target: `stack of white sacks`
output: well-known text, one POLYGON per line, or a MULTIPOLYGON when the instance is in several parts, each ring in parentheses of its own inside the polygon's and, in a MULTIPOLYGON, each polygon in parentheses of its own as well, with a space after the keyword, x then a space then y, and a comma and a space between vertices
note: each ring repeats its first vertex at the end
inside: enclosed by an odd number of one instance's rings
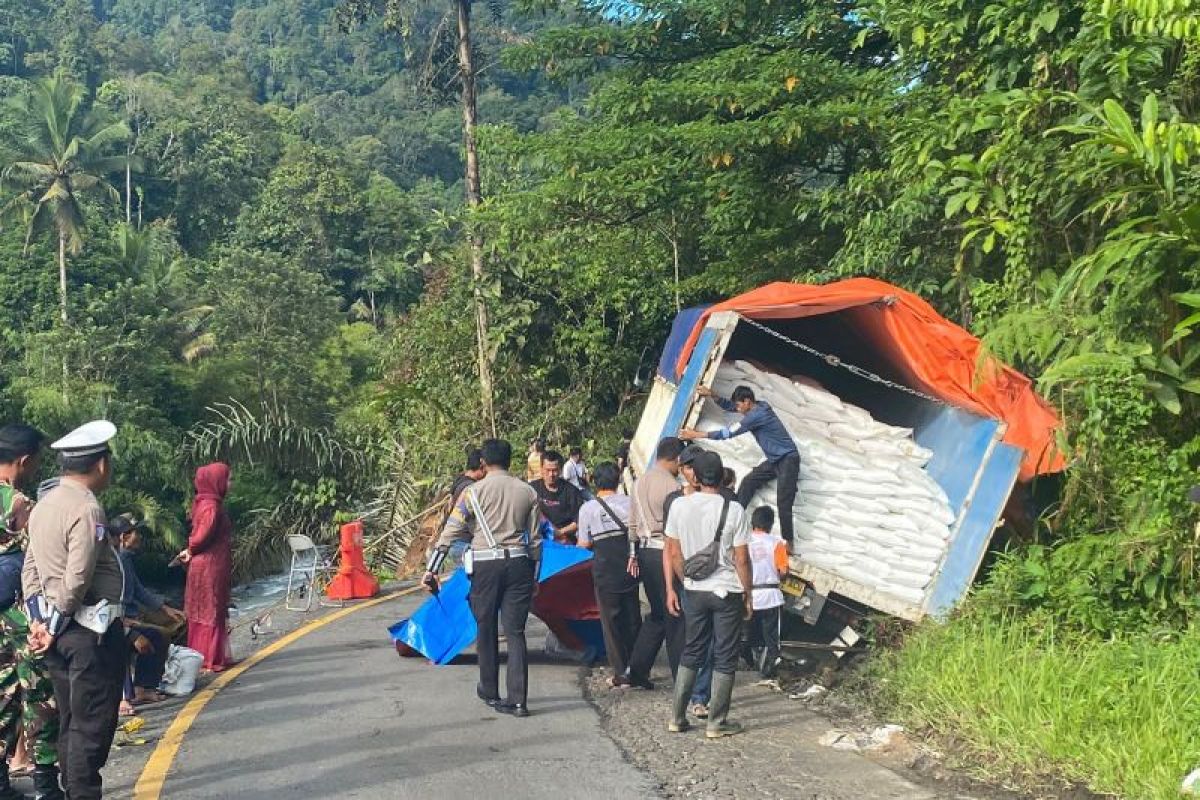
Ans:
MULTIPOLYGON (((915 443, 912 430, 878 423, 865 410, 842 402, 838 397, 819 388, 758 369, 745 361, 723 363, 712 388, 717 395, 728 399, 736 385, 749 385, 758 399, 768 401, 789 431, 801 454, 801 469, 795 511, 796 548, 803 561, 907 603, 920 603, 939 564, 955 518, 943 489, 922 469, 933 454, 915 443)), ((719 453, 740 479, 765 459, 751 434, 724 441, 705 441, 703 446, 719 453)), ((736 422, 741 418, 707 401, 697 428, 707 432, 736 422)), ((751 503, 752 508, 766 503, 777 509, 775 483, 770 483, 751 503)))

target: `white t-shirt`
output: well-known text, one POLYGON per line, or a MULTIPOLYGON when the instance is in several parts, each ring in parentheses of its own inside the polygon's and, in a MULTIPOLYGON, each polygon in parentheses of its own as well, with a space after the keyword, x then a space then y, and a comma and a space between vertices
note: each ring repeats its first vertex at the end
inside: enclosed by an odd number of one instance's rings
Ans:
POLYGON ((563 477, 577 488, 583 490, 588 477, 588 471, 583 461, 577 462, 573 459, 568 459, 563 471, 563 477))
POLYGON ((779 586, 780 581, 777 563, 782 556, 778 549, 784 545, 784 540, 779 535, 768 532, 752 532, 749 550, 754 586, 759 587, 769 586, 773 584, 773 588, 754 588, 753 593, 753 609, 758 610, 765 610, 782 606, 784 602, 783 594, 779 586))
MULTIPOLYGON (((699 492, 676 499, 671 506, 664 533, 667 537, 679 540, 684 560, 711 545, 725 500, 721 495, 699 492)), ((720 562, 716 571, 704 580, 683 579, 685 588, 694 591, 709 591, 721 598, 730 593, 743 593, 743 587, 732 562, 732 546, 750 545, 749 517, 739 503, 731 501, 725 522, 720 562)))

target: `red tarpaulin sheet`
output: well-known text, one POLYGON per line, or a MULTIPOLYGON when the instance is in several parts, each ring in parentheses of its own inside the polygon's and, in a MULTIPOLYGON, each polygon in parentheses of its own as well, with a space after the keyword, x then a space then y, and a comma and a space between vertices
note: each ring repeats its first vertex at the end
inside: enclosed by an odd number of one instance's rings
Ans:
POLYGON ((885 282, 868 278, 856 278, 824 285, 810 285, 776 282, 711 306, 699 317, 680 355, 677 368, 681 375, 710 314, 728 310, 754 320, 784 320, 854 309, 856 329, 877 348, 885 353, 911 386, 951 404, 1007 423, 1004 441, 1026 450, 1019 477, 1023 480, 1062 470, 1066 464, 1055 443, 1060 421, 1055 411, 1036 394, 1029 378, 991 357, 980 367, 981 342, 964 329, 940 316, 929 303, 912 293, 885 282))

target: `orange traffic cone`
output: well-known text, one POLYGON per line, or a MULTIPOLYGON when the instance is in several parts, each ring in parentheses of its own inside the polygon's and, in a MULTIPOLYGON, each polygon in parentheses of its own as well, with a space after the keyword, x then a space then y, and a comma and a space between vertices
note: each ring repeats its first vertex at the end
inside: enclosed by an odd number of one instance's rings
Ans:
POLYGON ((363 551, 363 526, 360 520, 341 525, 340 554, 340 563, 338 573, 330 583, 326 593, 330 599, 343 600, 367 598, 375 596, 379 591, 379 583, 366 568, 363 551))

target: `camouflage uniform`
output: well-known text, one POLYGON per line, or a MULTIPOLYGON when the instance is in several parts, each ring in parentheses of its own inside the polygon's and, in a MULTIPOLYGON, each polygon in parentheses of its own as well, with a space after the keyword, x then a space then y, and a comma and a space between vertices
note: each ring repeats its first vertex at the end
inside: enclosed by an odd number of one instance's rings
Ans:
POLYGON ((59 730, 59 718, 52 684, 42 658, 31 651, 28 642, 29 626, 23 611, 15 606, 0 613, 0 741, 5 757, 13 752, 22 724, 26 735, 27 746, 35 764, 52 765, 57 763, 57 745, 59 730))
MULTIPOLYGON (((57 745, 59 730, 59 715, 49 674, 42 657, 32 652, 28 643, 29 623, 19 602, 0 612, 0 745, 3 749, 1 757, 7 757, 12 753, 23 725, 27 746, 34 762, 39 765, 53 765, 58 762, 57 745)), ((10 486, 0 485, 0 556, 23 551, 24 524, 15 525, 15 507, 26 499, 10 486)))

